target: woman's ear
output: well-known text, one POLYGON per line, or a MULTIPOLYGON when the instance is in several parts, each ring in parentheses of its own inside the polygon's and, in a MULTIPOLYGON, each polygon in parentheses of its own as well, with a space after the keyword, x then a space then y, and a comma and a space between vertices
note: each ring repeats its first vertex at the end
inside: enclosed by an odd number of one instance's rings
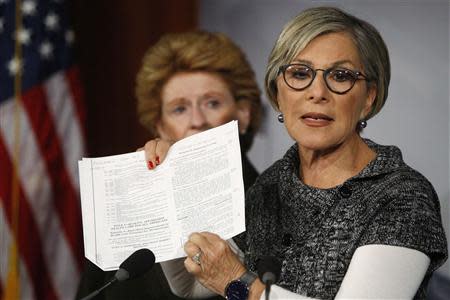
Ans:
POLYGON ((364 107, 362 114, 363 114, 360 119, 365 119, 372 109, 374 103, 376 99, 377 93, 377 89, 376 85, 371 85, 371 86, 369 89, 364 107))
POLYGON ((240 134, 245 134, 247 131, 251 121, 251 108, 252 104, 251 101, 244 99, 240 99, 242 100, 237 101, 237 116, 239 131, 240 134))

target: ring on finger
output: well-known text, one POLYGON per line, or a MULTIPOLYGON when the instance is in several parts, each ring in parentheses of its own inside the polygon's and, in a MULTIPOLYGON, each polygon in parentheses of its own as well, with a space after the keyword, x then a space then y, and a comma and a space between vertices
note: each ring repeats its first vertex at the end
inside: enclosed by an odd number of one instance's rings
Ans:
POLYGON ((199 252, 198 252, 193 256, 191 258, 197 265, 201 265, 201 260, 200 260, 202 253, 200 250, 199 252))

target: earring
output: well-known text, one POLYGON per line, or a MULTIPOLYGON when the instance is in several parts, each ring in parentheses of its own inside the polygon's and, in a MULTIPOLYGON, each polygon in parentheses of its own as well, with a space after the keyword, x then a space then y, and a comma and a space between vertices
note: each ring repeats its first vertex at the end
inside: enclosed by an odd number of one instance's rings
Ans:
POLYGON ((366 120, 363 120, 359 121, 359 126, 362 130, 363 129, 367 127, 367 121, 366 120))
POLYGON ((284 123, 284 117, 282 113, 280 113, 277 117, 277 118, 280 123, 284 123))

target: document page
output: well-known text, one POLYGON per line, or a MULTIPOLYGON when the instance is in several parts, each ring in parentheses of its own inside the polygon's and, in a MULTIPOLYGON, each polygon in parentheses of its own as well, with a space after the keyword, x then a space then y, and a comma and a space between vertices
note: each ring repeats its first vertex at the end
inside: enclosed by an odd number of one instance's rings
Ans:
POLYGON ((184 256, 183 246, 191 232, 207 231, 215 233, 227 240, 245 230, 245 201, 237 121, 233 121, 226 124, 186 138, 172 145, 164 162, 153 170, 147 170, 144 151, 98 158, 84 158, 79 162, 80 184, 85 252, 87 258, 104 270, 117 269, 121 262, 137 249, 147 248, 155 252, 156 262, 168 260, 184 256))

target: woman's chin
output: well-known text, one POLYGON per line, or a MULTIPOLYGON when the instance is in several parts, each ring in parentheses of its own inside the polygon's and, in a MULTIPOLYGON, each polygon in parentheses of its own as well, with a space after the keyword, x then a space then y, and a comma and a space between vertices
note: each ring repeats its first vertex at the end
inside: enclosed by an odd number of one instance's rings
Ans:
POLYGON ((335 148, 339 145, 339 142, 337 141, 332 140, 328 139, 321 139, 314 138, 310 139, 300 139, 297 141, 297 145, 298 143, 300 149, 312 151, 329 151, 335 148))

